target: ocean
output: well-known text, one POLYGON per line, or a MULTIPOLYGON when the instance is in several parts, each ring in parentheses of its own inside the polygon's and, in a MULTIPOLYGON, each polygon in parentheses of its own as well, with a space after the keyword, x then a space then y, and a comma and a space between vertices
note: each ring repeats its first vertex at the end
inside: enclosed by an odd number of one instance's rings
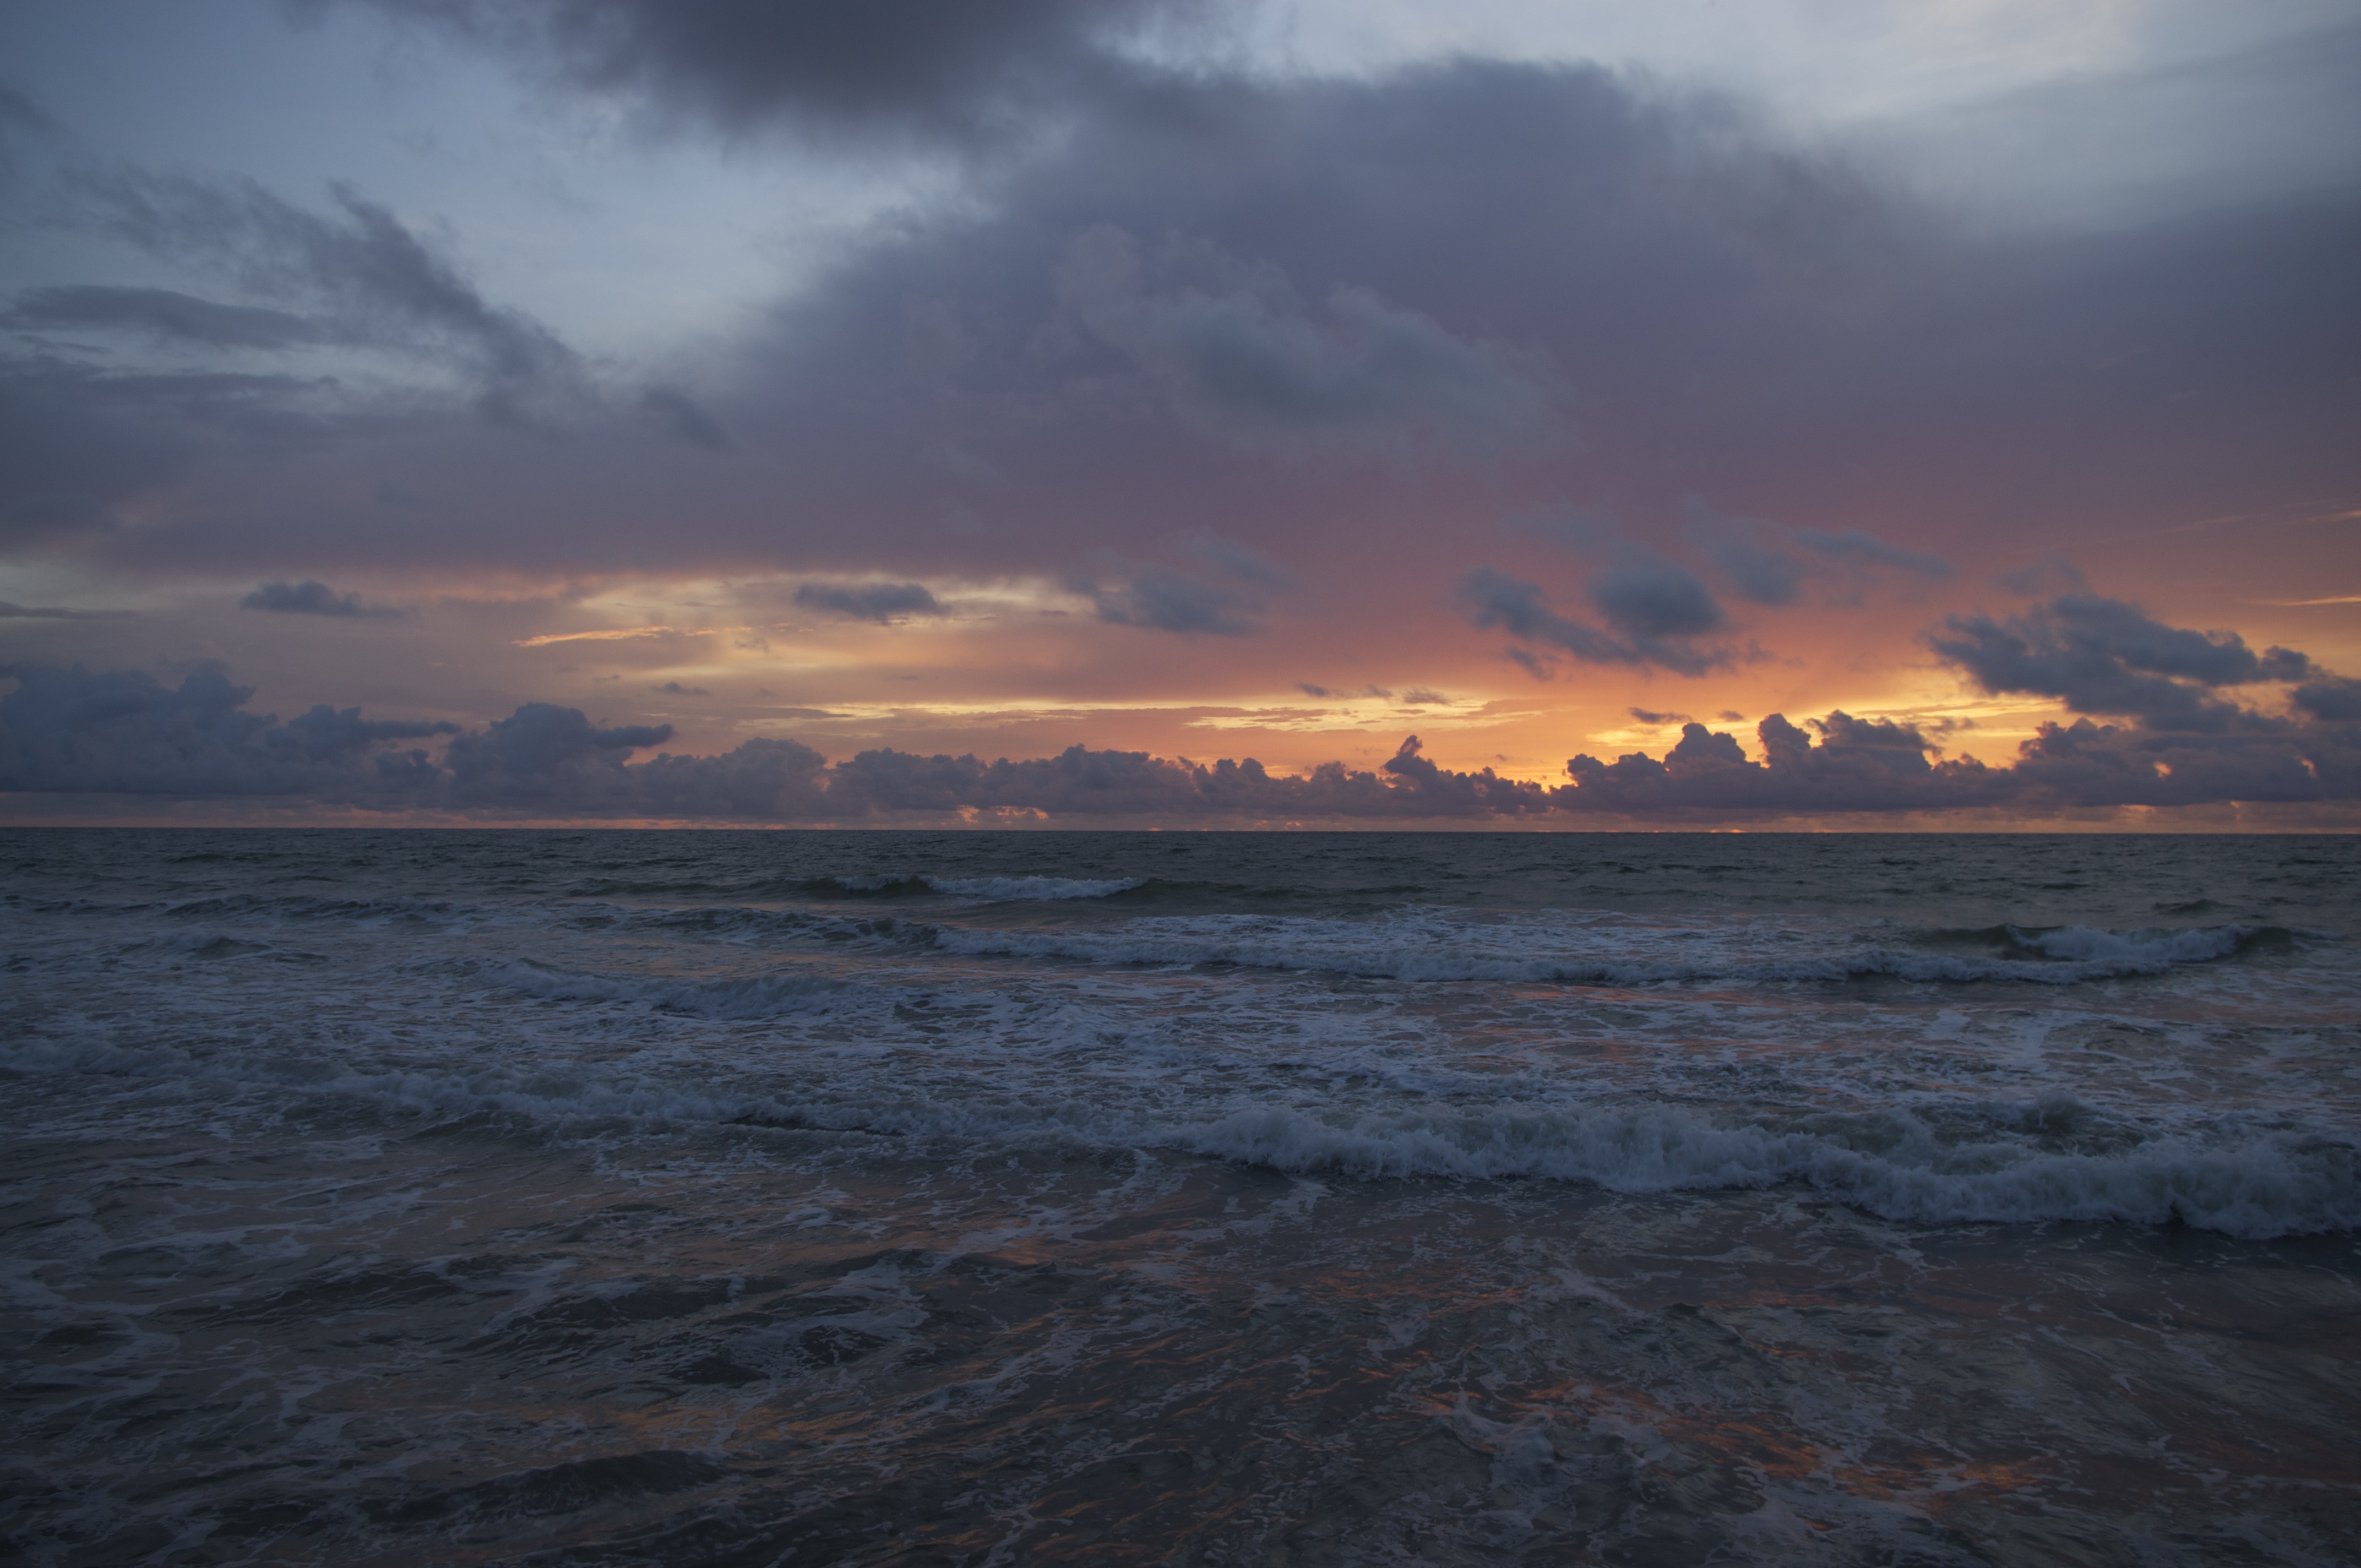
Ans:
POLYGON ((2361 840, 2345 837, 1602 835, 43 829, 2 833, 5 1457, 0 1549, 30 1564, 1557 1563, 2353 1563, 2361 1546, 2361 840))

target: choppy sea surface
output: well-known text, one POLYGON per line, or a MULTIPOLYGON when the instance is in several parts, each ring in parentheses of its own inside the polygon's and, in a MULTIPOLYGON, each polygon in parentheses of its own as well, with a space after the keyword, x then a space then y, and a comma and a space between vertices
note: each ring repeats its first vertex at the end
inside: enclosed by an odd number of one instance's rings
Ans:
POLYGON ((2361 850, 2354 838, 49 830, 0 833, 0 1362, 7 1396, 0 1551, 34 1564, 1500 1563, 2350 1563, 2361 1556, 2361 850))

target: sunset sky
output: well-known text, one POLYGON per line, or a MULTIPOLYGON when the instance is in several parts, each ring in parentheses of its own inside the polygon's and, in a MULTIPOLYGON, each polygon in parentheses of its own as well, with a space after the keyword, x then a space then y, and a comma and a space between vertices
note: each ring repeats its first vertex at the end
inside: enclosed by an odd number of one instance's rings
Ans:
POLYGON ((2361 4, 2352 0, 0 0, 0 819, 44 821, 665 821, 1598 827, 2361 827, 2361 4))

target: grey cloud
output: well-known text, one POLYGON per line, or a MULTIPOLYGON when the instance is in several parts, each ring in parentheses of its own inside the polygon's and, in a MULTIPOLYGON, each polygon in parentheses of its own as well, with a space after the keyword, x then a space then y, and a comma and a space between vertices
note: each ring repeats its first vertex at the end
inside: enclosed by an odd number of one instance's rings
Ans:
POLYGON ((1687 723, 1688 715, 1668 712, 1661 712, 1632 707, 1627 710, 1632 718, 1642 723, 1657 726, 1675 722, 1687 723))
POLYGON ((2060 554, 2052 552, 2029 566, 1997 575, 1994 583, 2006 591, 2026 597, 2036 597, 2050 592, 2088 593, 2091 587, 2081 571, 2060 554))
POLYGON ((321 214, 287 203, 248 181, 220 181, 122 167, 79 171, 75 187, 96 224, 167 261, 212 265, 253 296, 312 299, 324 313, 311 319, 320 340, 401 350, 453 363, 478 384, 478 408, 500 422, 522 418, 535 400, 571 391, 584 373, 577 358, 553 333, 520 312, 493 305, 386 208, 342 184, 333 190, 335 214, 321 214))
MULTIPOLYGON (((1476 627, 1503 629, 1521 640, 1559 649, 1584 662, 1661 667, 1693 676, 1729 663, 1726 652, 1695 648, 1685 640, 1690 628, 1700 631, 1720 624, 1720 612, 1690 573, 1664 562, 1620 567, 1598 579, 1594 599, 1622 637, 1555 613, 1539 586, 1487 567, 1477 568, 1461 580, 1460 598, 1476 627)), ((1545 669, 1527 650, 1510 649, 1509 654, 1540 676, 1545 669)))
POLYGON ((1263 604, 1253 593, 1224 587, 1153 563, 1133 573, 1129 580, 1109 587, 1081 578, 1072 585, 1092 598, 1098 619, 1110 623, 1183 633, 1202 633, 1232 637, 1250 635, 1260 629, 1256 618, 1263 604))
POLYGON ((27 619, 72 620, 109 620, 129 618, 137 612, 122 610, 91 610, 55 607, 28 607, 0 600, 0 619, 27 619))
POLYGON ((2317 720, 2329 723, 2361 722, 2361 680, 2340 678, 2307 684, 2297 687, 2290 696, 2294 706, 2317 720))
POLYGON ((685 443, 714 451, 730 451, 734 444, 727 429, 710 412, 685 394, 672 389, 653 388, 642 393, 641 407, 659 422, 665 430, 685 443))
POLYGON ((357 710, 319 706, 289 723, 245 711, 253 691, 215 672, 194 673, 171 690, 141 672, 91 673, 76 668, 16 668, 17 689, 0 699, 0 789, 205 796, 303 795, 324 799, 364 799, 393 787, 379 762, 401 766, 378 749, 385 742, 452 734, 458 727, 446 722, 363 721, 357 710))
MULTIPOLYGON (((1200 296, 1293 371, 1351 363, 1354 330, 1323 302, 1354 287, 1469 345, 1507 345, 1555 367, 1553 410, 1580 422, 1578 494, 1664 496, 1702 482, 1736 509, 1813 519, 1835 536, 1852 518, 1820 506, 1857 464, 1881 494, 1924 497, 1931 529, 1988 520, 1992 549, 2058 548, 2143 514, 2169 521, 2237 494, 2345 495, 2361 480, 2354 443, 2333 414, 2361 400, 2346 258, 2361 240, 2361 206, 2349 186, 2107 233, 2021 237, 1961 228, 1734 111, 1602 71, 1465 60, 1375 79, 1200 77, 1093 103, 1078 133, 972 166, 960 198, 882 226, 712 372, 712 412, 758 460, 797 477, 791 495, 745 485, 733 464, 708 464, 666 500, 668 564, 736 573, 763 562, 848 576, 1058 570, 1104 544, 1138 554, 1208 517, 1289 561, 1398 547, 1435 571, 1432 524, 1341 493, 1323 464, 1214 461, 1205 429, 1256 446, 1387 444, 1206 400, 1172 416, 1191 364, 1159 313, 1200 296), (1092 331, 1056 294, 1073 236, 1104 226, 1148 238, 1136 280, 1104 295, 1154 368, 1092 331), (912 319, 925 306, 958 330, 955 364, 913 355, 912 319), (912 456, 953 446, 997 477, 988 502, 966 480, 912 456), (943 526, 954 503, 979 509, 972 533, 943 526)), ((42 548, 71 526, 127 560, 105 530, 128 496, 187 498, 136 539, 138 561, 245 561, 258 575, 298 557, 320 571, 390 557, 566 570, 644 557, 647 508, 628 467, 649 455, 586 415, 589 440, 488 450, 448 420, 347 427, 346 472, 433 474, 440 510, 404 527, 319 507, 318 472, 244 464, 236 491, 204 483, 226 426, 82 371, 84 384, 27 371, 0 440, 0 486, 14 537, 42 548)), ((1460 435, 1419 448, 1425 460, 1479 460, 1520 495, 1545 493, 1522 448, 1503 458, 1460 435)), ((214 383, 222 408, 289 420, 330 393, 214 383)), ((1693 561, 1728 607, 1783 591, 1699 550, 1693 561)), ((1890 571, 1778 536, 1752 542, 1816 572, 1890 571)), ((343 320, 310 285, 235 298, 343 320)), ((456 362, 480 386, 482 352, 460 344, 456 362)))
POLYGON ((1131 35, 1163 19, 1210 16, 1214 9, 1189 0, 876 0, 862 5, 796 4, 757 5, 715 0, 371 0, 385 12, 429 20, 506 50, 533 72, 601 94, 638 94, 664 114, 737 134, 777 121, 815 130, 972 142, 1016 135, 1071 100, 1145 89, 1158 75, 1121 52, 1131 35))
POLYGON ((2136 716, 2149 729, 2202 731, 2263 726, 2273 722, 2212 694, 2218 688, 2272 682, 2299 683, 2318 673, 2303 654, 2277 647, 2257 655, 2236 634, 2177 629, 2155 621, 2135 606, 2090 593, 2062 595, 2026 615, 1999 622, 1985 615, 1947 618, 1947 634, 1929 637, 1934 651, 1968 672, 1989 693, 2027 693, 2058 697, 2075 712, 2136 716))
POLYGON ((1595 576, 1586 587, 1587 597, 1609 624, 1642 646, 1663 639, 1691 637, 1723 627, 1726 618, 1701 581, 1690 571, 1668 562, 1634 562, 1595 576))
POLYGON ((0 126, 17 130, 38 133, 48 133, 56 130, 55 122, 26 93, 6 82, 0 82, 0 126))
POLYGON ((1181 542, 1180 548, 1242 583, 1273 590, 1289 590, 1300 586, 1293 575, 1255 550, 1209 532, 1201 532, 1181 542))
POLYGON ((1911 726, 1835 712, 1801 727, 1773 714, 1757 729, 1766 761, 1752 762, 1733 737, 1692 722, 1664 757, 1572 758, 1566 784, 1553 787, 1439 767, 1411 736, 1374 772, 1327 763, 1301 777, 1273 777, 1254 759, 1202 764, 1076 746, 1056 757, 1012 762, 871 750, 836 765, 795 740, 756 739, 719 756, 629 758, 670 738, 669 726, 598 728, 578 710, 534 702, 478 730, 442 722, 376 722, 323 705, 287 723, 245 710, 252 693, 215 672, 191 675, 174 691, 138 673, 92 674, 78 669, 16 669, 17 689, 0 699, 0 790, 208 797, 293 797, 385 810, 430 809, 638 817, 836 822, 967 811, 1045 812, 1057 818, 1481 820, 1598 816, 1678 821, 1712 817, 1997 808, 2030 813, 2096 806, 2361 799, 2361 729, 2327 728, 2281 734, 2167 735, 2092 725, 2045 726, 2007 767, 1932 759, 1927 738, 1911 726), (449 736, 441 755, 399 741, 449 736))
POLYGON ((2184 806, 2224 802, 2305 802, 2361 799, 2361 732, 2323 730, 2303 735, 2171 736, 2098 726, 2084 718, 2070 728, 2046 724, 2009 766, 1992 767, 1971 759, 1934 761, 1931 745, 1914 728, 1883 720, 1861 720, 1838 710, 1812 723, 1822 740, 1774 713, 1757 729, 1766 761, 1749 761, 1733 738, 1692 722, 1661 760, 1634 752, 1609 763, 1584 754, 1566 764, 1573 787, 1554 796, 1561 809, 1643 817, 1999 809, 2036 815, 2058 810, 2128 806, 2184 806))
POLYGON ((1799 564, 1784 553, 1738 536, 1725 536, 1713 539, 1706 546, 1708 556, 1731 580, 1742 598, 1765 606, 1781 606, 1794 602, 1799 593, 1804 573, 1799 564))
POLYGON ((1320 699, 1328 699, 1335 695, 1328 688, 1309 683, 1299 682, 1296 688, 1308 696, 1320 699))
POLYGON ((1433 690, 1422 687, 1412 687, 1401 693, 1401 700, 1404 705, 1417 707, 1452 705, 1453 699, 1433 690))
POLYGON ((221 347, 275 348, 320 341, 325 335, 319 327, 301 316, 266 308, 225 304, 163 289, 84 285, 32 288, 16 295, 13 308, 0 324, 18 329, 91 328, 135 329, 163 338, 221 347))
POLYGON ((806 608, 823 610, 843 618, 871 620, 883 625, 910 616, 939 617, 948 613, 927 587, 917 583, 852 586, 807 583, 796 587, 794 602, 806 608))
POLYGON ((1516 514, 1502 520, 1502 526, 1539 536, 1576 553, 1615 554, 1628 550, 1631 546, 1616 517, 1601 510, 1560 504, 1538 511, 1516 514))
POLYGON ((1690 536, 1745 598, 1771 607, 1795 601, 1806 579, 1839 568, 1881 567, 1909 572, 1931 580, 1946 580, 1956 574, 1949 562, 1938 554, 1900 547, 1858 528, 1829 531, 1813 527, 1790 527, 1767 519, 1727 515, 1691 495, 1682 503, 1690 536), (1796 559, 1795 548, 1818 556, 1825 565, 1796 559))
POLYGON ((1937 554, 1907 550, 1878 539, 1855 527, 1832 532, 1815 528, 1802 527, 1793 530, 1793 537, 1803 546, 1833 560, 1856 562, 1908 571, 1933 580, 1947 580, 1957 574, 1949 562, 1937 554))
POLYGON ((639 802, 624 762, 631 751, 660 745, 673 734, 671 726, 597 729, 579 710, 535 701, 520 707, 510 718, 454 738, 445 754, 450 796, 458 804, 631 808, 639 802))
POLYGON ((708 689, 703 687, 686 685, 675 680, 648 688, 654 694, 687 696, 706 696, 711 695, 708 689))
MULTIPOLYGON (((251 183, 109 166, 67 168, 62 174, 80 229, 127 241, 177 269, 208 272, 265 305, 225 302, 170 290, 75 285, 25 291, 7 321, 20 331, 78 327, 135 332, 214 355, 312 348, 389 354, 426 371, 434 383, 382 389, 369 378, 235 371, 214 363, 191 369, 114 368, 114 357, 78 357, 75 345, 38 337, 33 351, 0 359, 0 543, 25 549, 76 534, 101 540, 117 529, 121 506, 208 467, 259 479, 236 510, 272 498, 278 459, 330 446, 413 438, 437 420, 429 410, 467 408, 493 422, 530 424, 582 401, 587 372, 574 353, 536 322, 485 301, 455 269, 380 206, 342 189, 330 214, 295 207, 251 183)), ((303 528, 307 548, 381 550, 385 530, 317 526, 303 528)), ((221 530, 209 527, 207 555, 219 559, 221 530)), ((143 536, 143 556, 152 559, 158 535, 143 536)))
POLYGON ((1367 289, 1339 285, 1329 294, 1325 322, 1300 310, 1286 278, 1272 269, 1243 266, 1207 244, 1168 246, 1169 266, 1211 274, 1152 291, 1137 240, 1120 229, 1100 225, 1074 239, 1060 269, 1060 300, 1094 335, 1164 382, 1183 411, 1250 444, 1293 441, 1328 441, 1399 456, 1434 445, 1481 452, 1545 441, 1553 422, 1544 367, 1499 345, 1459 338, 1422 313, 1390 306, 1367 289))
POLYGON ((303 614, 344 618, 400 616, 402 612, 390 608, 365 606, 355 593, 337 594, 326 585, 313 579, 296 583, 280 580, 263 583, 239 601, 241 609, 276 613, 303 614))

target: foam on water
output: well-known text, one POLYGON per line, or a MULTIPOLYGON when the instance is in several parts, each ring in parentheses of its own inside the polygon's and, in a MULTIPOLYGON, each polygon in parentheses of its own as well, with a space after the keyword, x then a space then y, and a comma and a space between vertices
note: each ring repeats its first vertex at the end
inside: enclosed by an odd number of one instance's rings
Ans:
POLYGON ((2158 1559, 2330 1561, 2361 1475, 2333 1440, 2355 1396, 2347 1346, 2361 1209, 2361 852, 2349 843, 1337 837, 386 834, 17 835, 0 905, 0 1078, 12 1096, 0 1358, 23 1432, 0 1549, 38 1562, 763 1561, 1189 1552, 1199 1561, 1437 1559, 1844 1563, 2158 1559))

